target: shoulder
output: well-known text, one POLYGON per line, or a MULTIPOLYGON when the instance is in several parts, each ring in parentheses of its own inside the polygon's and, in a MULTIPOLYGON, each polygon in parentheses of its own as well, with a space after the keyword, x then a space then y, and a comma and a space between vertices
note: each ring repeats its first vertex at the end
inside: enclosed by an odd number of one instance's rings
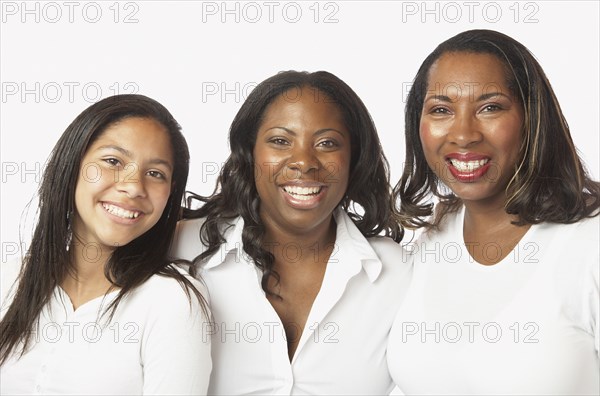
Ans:
POLYGON ((597 248, 600 234, 600 216, 596 216, 591 218, 586 218, 577 222, 572 224, 564 225, 565 228, 572 229, 570 237, 576 240, 583 244, 592 244, 597 248))
POLYGON ((171 246, 170 255, 176 259, 183 259, 191 261, 203 252, 206 248, 201 242, 200 236, 201 228, 205 221, 204 217, 199 219, 182 220, 177 223, 174 239, 171 246))
MULTIPOLYGON (((137 306, 140 311, 147 309, 150 315, 159 315, 180 313, 184 311, 189 312, 190 308, 198 308, 202 306, 194 294, 193 290, 188 290, 186 285, 180 283, 177 279, 167 276, 155 274, 133 291, 127 300, 133 306, 137 306)), ((176 266, 172 266, 181 274, 206 298, 208 294, 205 287, 199 280, 195 279, 184 270, 176 266)))
POLYGON ((389 237, 379 236, 375 237, 367 238, 367 240, 377 255, 384 264, 391 262, 396 262, 400 261, 404 262, 408 260, 409 255, 405 248, 402 247, 401 244, 397 243, 389 237))
POLYGON ((406 280, 410 279, 413 265, 413 256, 404 248, 399 244, 395 242, 389 237, 378 236, 369 238, 367 240, 380 261, 382 270, 382 275, 391 279, 399 279, 401 278, 406 280))
POLYGON ((568 255, 579 256, 583 259, 587 258, 594 261, 597 264, 600 257, 600 247, 598 243, 600 239, 600 218, 598 216, 591 218, 587 218, 571 224, 543 223, 536 225, 538 229, 533 240, 552 252, 558 249, 559 256, 568 255))

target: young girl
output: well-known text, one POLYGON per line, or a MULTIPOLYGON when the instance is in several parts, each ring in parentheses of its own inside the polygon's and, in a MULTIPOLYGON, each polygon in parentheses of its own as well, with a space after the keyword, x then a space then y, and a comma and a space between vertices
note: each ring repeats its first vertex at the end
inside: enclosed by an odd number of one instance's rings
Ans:
POLYGON ((199 283, 169 264, 167 255, 177 221, 188 172, 188 148, 177 122, 160 103, 140 95, 122 95, 105 99, 84 110, 64 132, 51 154, 39 190, 39 219, 17 281, 8 300, 4 302, 0 327, 0 388, 2 394, 205 394, 211 365, 209 341, 200 336, 206 316, 206 304, 199 291, 199 283))
POLYGON ((596 394, 600 391, 599 338, 599 183, 590 179, 581 162, 557 100, 540 65, 523 45, 503 34, 485 29, 464 32, 440 44, 422 64, 409 95, 406 110, 406 169, 395 191, 400 205, 399 220, 406 227, 426 229, 414 247, 414 278, 406 299, 397 316, 389 341, 388 362, 396 384, 407 394, 596 394), (428 195, 432 194, 440 200, 434 211, 428 195))
POLYGON ((230 133, 231 154, 220 174, 218 191, 198 210, 186 214, 195 220, 181 221, 176 246, 176 255, 196 262, 210 293, 215 324, 211 327, 214 366, 209 389, 210 394, 386 394, 393 388, 386 361, 385 353, 389 331, 409 279, 410 267, 400 246, 391 238, 374 236, 385 233, 399 240, 398 227, 390 216, 390 192, 387 165, 374 125, 364 104, 352 89, 337 77, 327 72, 306 73, 291 71, 278 74, 262 82, 250 94, 233 121, 230 133))

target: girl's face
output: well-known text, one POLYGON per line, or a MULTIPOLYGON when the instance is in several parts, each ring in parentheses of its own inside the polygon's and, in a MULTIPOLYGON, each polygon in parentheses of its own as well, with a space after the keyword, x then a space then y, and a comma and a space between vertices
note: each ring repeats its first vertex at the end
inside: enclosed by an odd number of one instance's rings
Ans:
POLYGON ((344 196, 348 185, 351 151, 351 136, 345 125, 341 112, 332 100, 316 89, 306 87, 301 89, 292 89, 279 96, 265 111, 262 123, 258 130, 254 149, 255 173, 255 183, 260 199, 260 216, 264 223, 273 230, 279 230, 291 233, 307 233, 313 231, 320 225, 329 224, 333 211, 344 196))
POLYGON ((172 150, 169 136, 165 128, 155 120, 147 118, 130 117, 111 125, 92 143, 83 157, 75 192, 75 210, 72 226, 74 234, 82 244, 97 244, 96 248, 106 248, 110 250, 127 244, 143 234, 156 224, 162 214, 170 195, 174 164, 172 150))
POLYGON ((420 138, 428 165, 443 183, 465 202, 475 201, 504 204, 506 188, 515 171, 520 155, 524 118, 522 106, 509 90, 503 65, 494 55, 463 52, 443 54, 430 68, 427 89, 420 121, 420 138))

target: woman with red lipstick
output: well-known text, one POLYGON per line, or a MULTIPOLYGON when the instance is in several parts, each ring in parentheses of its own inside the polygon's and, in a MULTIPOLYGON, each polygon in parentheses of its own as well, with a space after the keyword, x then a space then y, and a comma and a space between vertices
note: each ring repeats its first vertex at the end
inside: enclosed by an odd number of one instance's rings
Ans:
POLYGON ((387 164, 374 125, 364 104, 352 89, 337 77, 327 72, 310 73, 290 71, 278 74, 262 82, 250 94, 233 121, 230 132, 231 154, 221 172, 216 193, 207 199, 201 208, 183 215, 192 219, 180 222, 174 255, 194 261, 209 290, 214 321, 211 329, 214 367, 209 387, 210 394, 387 394, 393 387, 385 357, 388 332, 409 280, 410 266, 403 250, 394 240, 400 240, 399 228, 392 218, 387 164), (391 237, 376 237, 382 233, 391 237))
POLYGON ((414 247, 414 275, 411 287, 395 321, 389 340, 388 363, 395 382, 405 394, 599 394, 600 388, 599 341, 599 214, 600 184, 590 178, 579 157, 555 95, 540 65, 523 45, 502 33, 486 30, 474 30, 461 33, 439 45, 425 60, 418 72, 408 98, 406 110, 406 169, 395 190, 399 222, 406 228, 425 229, 414 247), (434 211, 432 196, 438 201, 434 211))
MULTIPOLYGON (((206 304, 198 289, 201 284, 170 264, 167 254, 175 229, 188 173, 188 148, 179 126, 168 110, 156 101, 141 95, 121 95, 102 100, 83 111, 66 130, 57 143, 46 166, 39 190, 39 219, 28 251, 21 266, 17 282, 2 305, 2 319, 0 323, 0 394, 104 394, 108 395, 141 394, 206 394, 211 366, 209 341, 197 336, 205 326, 206 304)), ((8 277, 3 264, 3 286, 7 285, 8 277)))

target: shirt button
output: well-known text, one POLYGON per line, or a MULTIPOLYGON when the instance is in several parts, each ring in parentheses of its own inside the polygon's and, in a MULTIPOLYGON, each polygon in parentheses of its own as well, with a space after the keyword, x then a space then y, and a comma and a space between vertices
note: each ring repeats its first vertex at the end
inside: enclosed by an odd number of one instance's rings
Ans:
POLYGON ((46 365, 42 365, 41 367, 41 371, 44 372, 46 371, 46 365))
POLYGON ((36 392, 40 393, 41 391, 41 387, 42 386, 38 385, 36 387, 36 392))

